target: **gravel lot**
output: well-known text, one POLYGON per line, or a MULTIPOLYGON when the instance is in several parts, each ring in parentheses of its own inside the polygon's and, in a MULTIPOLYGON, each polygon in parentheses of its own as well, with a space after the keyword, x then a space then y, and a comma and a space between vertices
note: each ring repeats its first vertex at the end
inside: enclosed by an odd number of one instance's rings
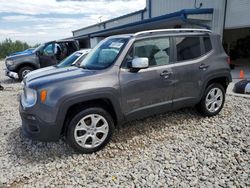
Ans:
POLYGON ((116 131, 112 141, 105 149, 95 154, 87 155, 81 155, 74 152, 62 141, 55 143, 44 143, 32 141, 22 137, 20 133, 21 121, 18 112, 18 104, 17 97, 21 90, 21 84, 6 77, 3 71, 4 63, 0 60, 0 80, 6 90, 0 92, 0 173, 0 187, 8 186, 13 187, 63 187, 67 186, 100 187, 250 187, 250 99, 238 97, 227 96, 224 109, 218 116, 211 118, 203 118, 193 109, 185 109, 129 123, 123 129, 116 131))

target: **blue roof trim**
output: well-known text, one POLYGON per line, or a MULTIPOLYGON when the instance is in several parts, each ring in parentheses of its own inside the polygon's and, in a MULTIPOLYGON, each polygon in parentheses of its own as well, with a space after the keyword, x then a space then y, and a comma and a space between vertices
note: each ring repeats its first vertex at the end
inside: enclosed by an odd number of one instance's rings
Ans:
POLYGON ((183 12, 185 14, 211 14, 215 11, 214 10, 213 8, 206 8, 202 9, 184 9, 179 12, 183 12))
MULTIPOLYGON (((177 12, 172 13, 156 17, 149 19, 144 20, 131 23, 103 30, 92 33, 86 34, 81 36, 84 36, 89 35, 92 37, 98 36, 102 33, 107 32, 114 30, 124 29, 124 28, 136 26, 150 23, 163 20, 180 20, 186 23, 197 25, 205 28, 210 29, 210 27, 206 25, 194 22, 187 19, 187 15, 190 14, 212 14, 214 10, 213 8, 208 8, 204 9, 184 9, 177 12)), ((79 37, 81 37, 80 36, 76 36, 79 37)))
POLYGON ((209 8, 205 9, 184 9, 180 11, 172 13, 157 17, 136 22, 127 24, 120 26, 108 29, 95 32, 91 34, 91 37, 93 37, 101 33, 110 31, 120 29, 127 27, 130 27, 138 25, 145 24, 157 21, 159 21, 167 19, 179 19, 187 23, 197 25, 205 28, 210 29, 210 27, 206 25, 194 22, 192 22, 187 19, 187 15, 190 14, 212 14, 214 10, 213 8, 209 8))

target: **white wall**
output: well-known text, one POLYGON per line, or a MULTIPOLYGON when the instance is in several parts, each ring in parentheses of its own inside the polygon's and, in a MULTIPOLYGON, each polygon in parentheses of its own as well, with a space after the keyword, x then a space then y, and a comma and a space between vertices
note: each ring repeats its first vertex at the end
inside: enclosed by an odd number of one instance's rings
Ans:
MULTIPOLYGON (((223 36, 225 5, 226 0, 197 0, 197 6, 201 3, 204 5, 200 8, 213 8, 214 12, 212 16, 212 21, 206 20, 211 15, 192 15, 195 16, 200 16, 201 19, 203 19, 203 23, 205 23, 210 26, 213 31, 223 36)), ((151 18, 179 11, 183 9, 195 9, 195 3, 194 5, 195 0, 152 0, 152 4, 151 18)), ((141 16, 140 11, 138 14, 109 21, 107 21, 105 29, 112 28, 118 26, 139 21, 141 20, 141 16)), ((104 29, 103 23, 98 25, 90 26, 90 27, 73 32, 74 36, 83 35, 99 31, 104 29)), ((237 9, 242 7, 244 3, 239 3, 240 5, 238 7, 232 3, 239 2, 245 2, 246 5, 250 4, 250 0, 228 0, 228 12, 234 11, 231 7, 235 6, 235 8, 239 13, 241 10, 237 9)), ((149 13, 149 0, 147 0, 146 6, 147 4, 146 10, 143 15, 144 15, 144 19, 148 19, 149 13)), ((91 39, 91 45, 96 43, 95 39, 91 39)), ((190 15, 193 20, 200 21, 190 15)), ((248 23, 250 20, 250 11, 248 11, 249 15, 248 23)), ((229 21, 229 16, 233 16, 231 14, 227 16, 229 21)), ((229 25, 230 21, 225 24, 229 25)), ((241 20, 240 22, 245 22, 241 20)), ((250 8, 247 9, 250 10, 250 8)))
POLYGON ((87 34, 93 32, 100 31, 98 30, 102 29, 102 25, 95 25, 85 28, 79 29, 75 31, 73 31, 73 36, 79 36, 87 34))
POLYGON ((99 37, 94 37, 90 39, 90 48, 94 48, 103 38, 99 37))
MULTIPOLYGON (((195 8, 194 4, 195 0, 152 0, 152 17, 154 17, 179 11, 183 9, 193 9, 195 8)), ((202 8, 214 8, 213 20, 211 24, 212 28, 213 31, 217 33, 222 35, 223 33, 224 18, 225 4, 225 0, 197 0, 197 4, 198 6, 201 2, 203 4, 202 8)))
MULTIPOLYGON (((171 13, 182 10, 183 9, 194 9, 194 0, 152 0, 152 5, 151 18, 171 13)), ((197 0, 197 5, 201 4, 199 3, 203 3, 202 9, 203 8, 214 8, 213 21, 209 24, 212 28, 213 31, 222 35, 223 33, 224 18, 225 0, 197 0)), ((142 20, 141 19, 141 13, 138 13, 138 14, 115 20, 109 21, 107 21, 106 26, 105 24, 106 28, 107 29, 122 25, 129 23, 131 23, 142 20)), ((99 31, 104 29, 104 25, 102 23, 98 25, 97 25, 84 29, 84 28, 80 30, 73 32, 74 37, 75 36, 84 35, 93 32, 99 31)), ((146 10, 143 15, 144 19, 148 19, 149 13, 149 0, 147 0, 146 7, 147 5, 146 10)), ((241 1, 249 1, 250 3, 250 0, 238 0, 241 1)), ((238 1, 236 0, 231 0, 234 1, 238 1)))
POLYGON ((226 23, 225 25, 226 29, 240 28, 245 27, 250 27, 250 0, 228 0, 227 6, 226 23))

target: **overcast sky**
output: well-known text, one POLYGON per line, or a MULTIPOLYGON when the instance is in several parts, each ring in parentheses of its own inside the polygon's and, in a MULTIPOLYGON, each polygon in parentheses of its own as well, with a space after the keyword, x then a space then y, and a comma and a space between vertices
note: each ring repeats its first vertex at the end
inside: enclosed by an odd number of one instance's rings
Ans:
POLYGON ((0 41, 2 41, 6 38, 10 38, 14 40, 20 40, 25 41, 32 45, 38 43, 72 36, 72 30, 78 29, 89 25, 96 24, 101 16, 102 21, 145 8, 145 0, 0 0, 0 41))

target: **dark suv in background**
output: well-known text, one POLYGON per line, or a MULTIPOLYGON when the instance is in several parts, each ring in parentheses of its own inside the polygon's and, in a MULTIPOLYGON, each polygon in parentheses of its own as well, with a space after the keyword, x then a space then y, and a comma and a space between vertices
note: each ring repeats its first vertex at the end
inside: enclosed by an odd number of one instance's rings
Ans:
POLYGON ((6 69, 6 76, 16 79, 23 80, 24 76, 33 70, 53 65, 55 65, 63 59, 79 49, 78 44, 76 41, 72 40, 62 40, 60 41, 55 41, 49 42, 42 44, 35 49, 31 51, 28 52, 30 53, 22 53, 10 56, 9 56, 5 59, 6 69))
POLYGON ((44 72, 36 75, 27 75, 24 80, 24 91, 21 97, 20 109, 23 133, 30 138, 45 141, 57 141, 61 136, 65 136, 68 143, 77 150, 83 153, 90 153, 101 149, 108 143, 115 127, 119 126, 128 121, 172 110, 188 107, 196 106, 201 114, 205 116, 213 116, 218 114, 223 107, 225 99, 225 92, 231 79, 228 57, 225 53, 221 43, 220 36, 208 30, 182 29, 167 29, 161 30, 147 31, 129 35, 122 35, 110 37, 101 42, 88 54, 79 67, 62 68, 48 73, 44 72))

